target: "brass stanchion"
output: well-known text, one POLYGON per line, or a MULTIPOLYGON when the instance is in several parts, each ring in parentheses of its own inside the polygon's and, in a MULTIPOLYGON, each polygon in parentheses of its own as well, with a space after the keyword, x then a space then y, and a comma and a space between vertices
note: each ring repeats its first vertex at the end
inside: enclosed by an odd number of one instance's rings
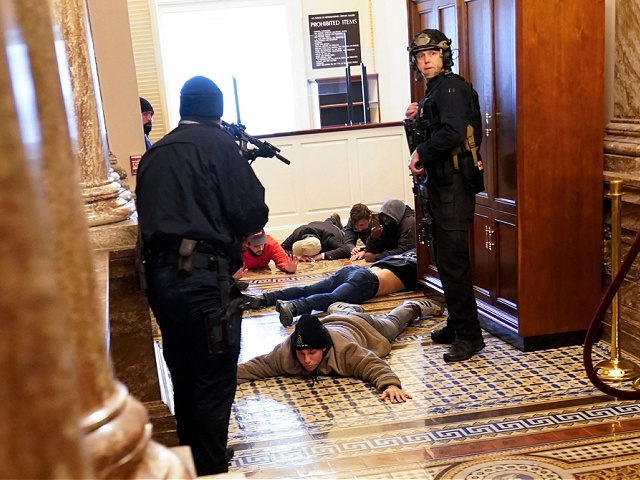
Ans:
MULTIPOLYGON (((640 376, 640 369, 636 364, 629 360, 622 359, 620 356, 619 338, 619 313, 620 301, 619 294, 616 293, 611 304, 612 308, 611 323, 611 346, 610 359, 596 364, 594 368, 598 377, 604 381, 622 381, 631 380, 640 376)), ((619 270, 621 254, 620 255, 621 237, 621 214, 622 180, 611 180, 609 186, 609 191, 607 195, 611 200, 611 262, 612 278, 615 277, 619 270)))

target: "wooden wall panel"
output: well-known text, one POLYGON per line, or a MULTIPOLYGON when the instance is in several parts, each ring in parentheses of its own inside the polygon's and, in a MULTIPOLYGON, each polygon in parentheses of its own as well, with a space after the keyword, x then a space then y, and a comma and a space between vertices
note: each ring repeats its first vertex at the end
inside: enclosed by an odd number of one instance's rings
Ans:
POLYGON ((604 113, 603 91, 604 5, 602 0, 591 0, 580 2, 539 1, 517 3, 517 91, 518 119, 517 127, 519 256, 520 319, 530 319, 521 323, 521 335, 534 335, 552 328, 566 332, 584 329, 596 308, 600 295, 602 192, 604 113), (567 302, 577 294, 584 300, 579 302, 567 302), (554 312, 548 315, 540 314, 545 311, 554 312))

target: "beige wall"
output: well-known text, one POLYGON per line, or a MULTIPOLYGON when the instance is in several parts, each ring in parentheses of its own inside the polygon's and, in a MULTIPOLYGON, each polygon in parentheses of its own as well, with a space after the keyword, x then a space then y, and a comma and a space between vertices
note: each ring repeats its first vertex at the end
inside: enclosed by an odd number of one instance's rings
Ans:
POLYGON ((140 112, 139 99, 126 0, 87 0, 104 112, 109 146, 111 152, 116 156, 118 164, 130 177, 125 181, 133 191, 136 179, 131 177, 129 156, 143 154, 145 150, 140 112))

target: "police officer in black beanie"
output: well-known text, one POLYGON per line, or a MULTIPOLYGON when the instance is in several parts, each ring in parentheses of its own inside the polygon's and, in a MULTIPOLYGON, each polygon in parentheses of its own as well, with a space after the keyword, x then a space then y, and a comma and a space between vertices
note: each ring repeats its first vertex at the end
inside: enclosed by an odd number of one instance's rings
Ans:
POLYGON ((136 192, 140 233, 143 245, 148 301, 162 332, 163 354, 170 371, 174 389, 175 416, 180 444, 190 445, 198 476, 228 472, 227 434, 231 408, 236 388, 236 368, 240 347, 241 312, 234 294, 238 294, 231 275, 241 266, 241 245, 244 237, 262 229, 268 220, 268 208, 265 203, 263 187, 231 136, 219 127, 223 109, 223 96, 216 84, 208 78, 197 76, 187 81, 181 90, 180 105, 181 119, 177 127, 147 150, 139 165, 136 192))

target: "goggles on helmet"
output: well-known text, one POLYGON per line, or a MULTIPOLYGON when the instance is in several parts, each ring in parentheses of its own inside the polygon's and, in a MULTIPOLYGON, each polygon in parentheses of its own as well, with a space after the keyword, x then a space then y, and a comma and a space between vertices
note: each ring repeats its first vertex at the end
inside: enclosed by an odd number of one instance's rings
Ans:
POLYGON ((438 49, 446 50, 450 50, 450 41, 446 37, 438 42, 433 36, 425 32, 421 32, 412 40, 411 44, 408 48, 411 56, 413 56, 417 53, 421 51, 430 50, 440 50, 438 49))

